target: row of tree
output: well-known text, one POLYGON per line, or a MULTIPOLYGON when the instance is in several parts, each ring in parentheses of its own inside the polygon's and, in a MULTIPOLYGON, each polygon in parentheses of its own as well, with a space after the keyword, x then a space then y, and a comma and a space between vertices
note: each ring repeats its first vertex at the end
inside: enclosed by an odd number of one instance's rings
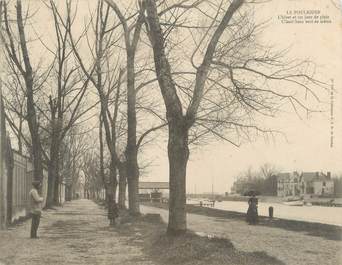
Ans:
POLYGON ((254 191, 260 194, 264 195, 273 196, 277 196, 277 174, 279 171, 273 166, 269 164, 263 164, 258 171, 254 171, 250 168, 244 172, 240 173, 239 175, 233 184, 231 191, 240 195, 244 195, 250 191, 254 191))
MULTIPOLYGON (((232 186, 231 191, 233 193, 244 195, 249 191, 253 190, 257 192, 262 195, 271 196, 277 196, 277 175, 280 171, 274 166, 266 163, 267 164, 262 165, 258 171, 253 171, 251 167, 245 171, 240 173, 237 177, 232 186)), ((342 198, 342 176, 335 175, 332 179, 334 183, 334 197, 342 198)))
POLYGON ((236 146, 256 135, 274 133, 271 129, 263 126, 261 117, 273 117, 288 103, 297 114, 312 111, 305 100, 319 100, 315 89, 323 87, 322 83, 314 79, 315 68, 313 62, 286 59, 286 51, 277 51, 261 42, 259 36, 266 25, 255 23, 253 16, 254 4, 259 1, 235 0, 230 1, 210 0, 143 0, 120 3, 110 0, 98 0, 95 8, 89 8, 88 19, 79 20, 77 3, 69 0, 58 4, 54 1, 43 2, 52 19, 53 38, 49 41, 34 30, 34 23, 30 23, 40 10, 32 14, 21 6, 30 2, 18 0, 14 2, 1 1, 1 38, 7 71, 4 80, 6 91, 7 120, 18 140, 20 150, 25 146, 33 161, 35 178, 41 181, 44 165, 48 170, 48 207, 58 203, 58 184, 61 180, 61 161, 65 155, 63 143, 72 146, 79 144, 85 148, 80 152, 81 160, 75 154, 74 175, 82 173, 91 187, 105 187, 107 201, 115 200, 119 185, 119 205, 124 208, 126 181, 128 186, 129 211, 133 215, 139 214, 138 187, 140 171, 138 154, 152 133, 164 128, 168 131, 168 148, 170 193, 168 232, 172 234, 183 234, 186 230, 186 175, 191 145, 207 143, 212 140, 225 140, 236 146), (88 140, 81 135, 94 136, 94 130, 98 133, 98 148, 90 148, 88 140), (97 125, 89 132, 89 122, 97 119, 97 125), (41 57, 42 51, 37 52, 37 41, 45 56, 41 57))

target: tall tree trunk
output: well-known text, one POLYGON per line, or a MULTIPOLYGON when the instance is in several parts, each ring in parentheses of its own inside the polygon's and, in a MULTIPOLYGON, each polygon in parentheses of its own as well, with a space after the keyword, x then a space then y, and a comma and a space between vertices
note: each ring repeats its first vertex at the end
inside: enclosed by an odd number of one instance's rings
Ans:
POLYGON ((46 208, 49 208, 53 206, 54 202, 54 192, 55 180, 54 182, 55 177, 54 175, 56 171, 51 163, 49 163, 48 168, 48 180, 47 195, 46 208))
POLYGON ((127 177, 127 172, 126 163, 124 162, 119 165, 119 189, 118 204, 120 209, 124 209, 126 208, 125 203, 126 199, 126 195, 127 177))
POLYGON ((50 159, 48 163, 48 184, 47 195, 47 199, 46 208, 51 207, 54 205, 58 205, 59 201, 58 186, 59 181, 58 176, 59 151, 59 145, 56 140, 56 136, 52 136, 50 150, 50 159))
POLYGON ((72 189, 73 191, 72 183, 66 186, 65 196, 65 200, 67 201, 71 201, 72 199, 72 189))
POLYGON ((116 171, 116 165, 114 161, 114 164, 112 159, 110 167, 110 173, 109 182, 107 188, 107 198, 108 214, 108 218, 111 219, 112 219, 115 214, 114 211, 114 207, 113 207, 116 202, 116 190, 117 186, 116 171))
POLYGON ((110 167, 109 187, 108 191, 111 195, 113 200, 116 200, 116 196, 117 184, 118 184, 117 179, 117 168, 115 162, 112 161, 110 167))
POLYGON ((116 199, 117 179, 117 170, 115 158, 112 154, 111 158, 110 171, 110 173, 109 180, 106 186, 106 200, 108 208, 108 216, 112 216, 113 204, 116 203, 116 199))
POLYGON ((169 123, 168 155, 169 161, 169 182, 170 187, 169 210, 168 234, 176 235, 185 233, 187 228, 186 221, 186 169, 189 156, 188 139, 188 130, 182 121, 174 122, 169 123))
POLYGON ((140 207, 138 198, 138 194, 139 172, 137 155, 136 132, 137 123, 136 116, 136 93, 135 89, 134 56, 134 51, 132 51, 130 47, 126 47, 127 53, 127 123, 128 123, 126 156, 127 160, 127 176, 128 186, 129 206, 129 210, 130 214, 135 215, 140 215, 140 207))
POLYGON ((137 195, 138 193, 139 171, 137 156, 137 152, 136 129, 137 125, 136 116, 136 102, 135 79, 135 71, 134 66, 136 49, 140 38, 141 29, 144 22, 144 8, 141 9, 133 31, 128 25, 126 19, 114 1, 110 0, 106 0, 106 3, 113 8, 119 19, 123 28, 124 34, 127 62, 127 122, 128 126, 127 131, 127 144, 126 148, 127 170, 128 191, 129 203, 129 212, 133 215, 140 215, 140 209, 137 195))
POLYGON ((27 43, 25 35, 24 26, 22 15, 22 5, 20 0, 17 0, 17 6, 16 4, 17 14, 17 21, 19 36, 20 44, 22 52, 22 55, 25 67, 25 72, 24 77, 26 89, 27 101, 27 120, 30 133, 32 141, 32 151, 34 171, 34 180, 42 181, 43 175, 43 171, 41 149, 41 145, 39 131, 39 126, 37 120, 33 91, 33 73, 31 65, 27 48, 27 43))
POLYGON ((127 181, 128 187, 128 193, 129 197, 128 199, 129 207, 129 211, 131 215, 140 215, 140 206, 138 198, 139 191, 138 186, 139 181, 138 177, 135 177, 139 174, 137 169, 135 168, 133 173, 133 171, 132 169, 130 173, 128 173, 127 181), (128 175, 131 174, 133 175, 128 175))
POLYGON ((172 75, 171 67, 165 52, 165 42, 164 33, 160 25, 156 1, 152 0, 144 0, 147 12, 148 32, 153 51, 156 73, 161 92, 165 103, 167 119, 169 124, 169 137, 168 150, 170 173, 170 192, 169 219, 168 232, 174 234, 182 234, 186 229, 186 214, 185 210, 186 184, 186 168, 189 155, 188 142, 188 130, 194 124, 199 106, 203 97, 205 84, 211 63, 221 36, 227 27, 232 17, 244 2, 244 0, 233 0, 229 6, 214 33, 210 39, 201 64, 197 69, 194 90, 188 107, 184 116, 183 111, 183 107, 180 99, 177 94, 177 90, 172 75))
POLYGON ((55 183, 53 193, 53 197, 54 201, 53 204, 55 205, 59 205, 61 203, 60 196, 60 182, 61 184, 59 173, 59 164, 58 166, 59 161, 57 161, 56 164, 57 164, 55 170, 56 170, 54 176, 54 181, 55 183))
POLYGON ((23 120, 20 116, 19 124, 18 139, 18 150, 19 154, 22 154, 22 145, 23 147, 22 138, 22 132, 23 120))
POLYGON ((104 166, 104 153, 103 136, 103 126, 102 115, 100 115, 99 120, 100 118, 99 131, 100 149, 100 175, 102 180, 103 186, 105 189, 105 201, 107 201, 107 194, 108 188, 107 190, 107 185, 105 177, 104 166))

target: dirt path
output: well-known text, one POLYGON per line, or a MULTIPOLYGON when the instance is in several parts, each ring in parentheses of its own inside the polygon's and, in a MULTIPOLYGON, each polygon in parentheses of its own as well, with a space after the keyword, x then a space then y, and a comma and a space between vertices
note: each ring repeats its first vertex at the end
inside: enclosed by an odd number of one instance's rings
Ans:
MULTIPOLYGON (((39 232, 40 239, 35 240, 29 239, 30 222, 25 222, 6 231, 0 231, 0 265, 43 265, 58 264, 79 265, 88 264, 92 265, 101 264, 150 265, 163 264, 151 258, 144 248, 145 241, 143 228, 132 226, 128 229, 109 228, 105 212, 101 207, 88 200, 77 200, 66 204, 56 210, 51 210, 44 212, 39 232)), ((195 214, 188 214, 188 225, 191 230, 227 238, 232 242, 237 249, 246 252, 264 251, 270 256, 274 257, 288 265, 333 265, 342 264, 341 259, 342 242, 328 239, 321 237, 308 235, 303 232, 295 232, 283 229, 264 226, 248 226, 244 221, 204 216, 195 214)), ((159 213, 166 222, 168 214, 166 210, 142 206, 143 213, 159 213)), ((148 228, 153 230, 153 225, 148 228)))
POLYGON ((98 264, 122 264, 129 265, 133 264, 146 265, 154 265, 139 248, 130 244, 132 237, 119 234, 113 229, 108 227, 108 223, 104 210, 90 200, 79 200, 71 202, 67 202, 64 206, 57 209, 44 212, 41 221, 40 229, 38 233, 39 239, 29 239, 30 222, 25 222, 6 231, 0 231, 0 265, 27 265, 72 264, 79 265, 89 264, 93 265, 98 264))
MULTIPOLYGON (((227 238, 232 242, 237 249, 244 251, 264 251, 269 255, 275 257, 288 265, 333 265, 342 264, 342 242, 315 236, 311 236, 301 232, 296 232, 283 229, 263 226, 248 226, 244 221, 212 217, 194 214, 188 214, 188 228, 195 231, 227 238)), ((158 208, 142 206, 143 213, 160 213, 163 219, 167 223, 168 211, 158 208)))

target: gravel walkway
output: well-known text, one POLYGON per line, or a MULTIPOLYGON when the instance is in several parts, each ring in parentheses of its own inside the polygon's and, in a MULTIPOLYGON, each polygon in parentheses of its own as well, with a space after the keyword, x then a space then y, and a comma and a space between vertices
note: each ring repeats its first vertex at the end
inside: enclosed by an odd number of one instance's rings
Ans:
POLYGON ((132 236, 119 234, 113 229, 108 227, 108 222, 104 210, 93 202, 88 200, 77 200, 65 203, 64 207, 60 207, 56 210, 45 211, 41 220, 41 225, 38 233, 39 239, 29 239, 30 222, 28 221, 4 231, 0 231, 0 265, 49 265, 55 264, 82 265, 86 264, 93 265, 99 264, 104 265, 108 264, 143 265, 153 265, 139 248, 128 243, 132 240, 132 236))
MULTIPOLYGON (((285 229, 262 226, 251 226, 242 221, 219 218, 193 214, 187 214, 188 228, 194 231, 227 238, 230 239, 236 248, 243 251, 264 251, 269 255, 275 257, 288 265, 342 265, 342 242, 315 236, 311 236, 304 233, 285 230, 285 229)), ((142 206, 142 213, 160 213, 163 219, 167 223, 168 211, 158 208, 142 206)))
MULTIPOLYGON (((88 200, 77 200, 66 204, 56 210, 51 210, 44 212, 39 232, 40 239, 35 240, 29 239, 30 222, 25 222, 8 230, 0 231, 0 265, 43 265, 58 264, 79 265, 87 264, 94 265, 98 264, 155 265, 139 246, 131 244, 132 240, 143 241, 139 238, 139 230, 135 235, 120 233, 108 227, 108 222, 104 210, 94 203, 88 200)), ((249 226, 243 221, 219 218, 193 214, 188 214, 188 228, 194 231, 228 238, 238 250, 250 252, 263 251, 289 265, 333 265, 342 264, 342 242, 328 239, 321 237, 308 235, 303 232, 294 232, 283 229, 264 226, 249 226)), ((167 221, 168 212, 162 209, 142 206, 142 213, 159 213, 167 221)))

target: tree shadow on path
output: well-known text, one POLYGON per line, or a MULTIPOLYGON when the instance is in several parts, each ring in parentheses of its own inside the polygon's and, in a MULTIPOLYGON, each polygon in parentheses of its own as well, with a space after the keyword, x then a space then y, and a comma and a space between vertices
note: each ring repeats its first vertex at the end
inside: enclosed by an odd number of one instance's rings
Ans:
POLYGON ((253 264, 258 265, 284 265, 284 263, 264 252, 246 252, 237 250, 229 239, 224 238, 201 236, 190 231, 183 235, 175 237, 166 235, 166 225, 161 222, 161 218, 146 218, 147 215, 134 220, 130 220, 120 225, 115 229, 120 236, 128 236, 131 238, 126 243, 132 246, 141 248, 144 254, 156 264, 165 265, 174 265, 178 264, 187 265, 222 265, 226 264, 245 265, 253 264))

